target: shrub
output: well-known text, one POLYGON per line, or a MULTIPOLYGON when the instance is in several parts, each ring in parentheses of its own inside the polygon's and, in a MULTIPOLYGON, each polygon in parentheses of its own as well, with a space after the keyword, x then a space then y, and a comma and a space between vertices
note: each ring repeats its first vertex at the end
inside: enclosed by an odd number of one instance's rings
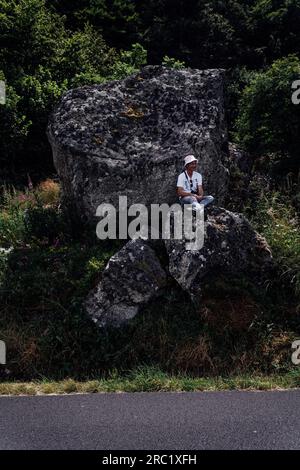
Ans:
POLYGON ((245 87, 239 105, 239 115, 236 123, 237 129, 236 136, 240 143, 256 155, 267 153, 274 155, 274 161, 281 159, 285 174, 289 171, 298 171, 299 167, 300 129, 300 107, 292 103, 292 83, 300 77, 300 60, 296 55, 292 55, 276 61, 265 71, 254 74, 249 85, 245 87))
POLYGON ((177 60, 174 58, 172 58, 166 55, 163 57, 162 64, 162 65, 167 67, 176 69, 180 69, 185 67, 185 63, 186 62, 177 60))
POLYGON ((273 192, 271 195, 262 197, 257 206, 256 211, 252 218, 252 221, 257 229, 265 236, 272 249, 274 257, 280 271, 281 290, 289 292, 292 288, 293 293, 300 298, 300 223, 295 210, 291 205, 288 198, 277 192, 273 192))
POLYGON ((62 217, 59 211, 53 208, 49 207, 39 207, 28 208, 24 213, 25 233, 25 241, 29 242, 33 240, 37 240, 42 241, 46 243, 52 244, 57 238, 62 237, 64 232, 66 231, 64 225, 62 217))
POLYGON ((60 184, 50 179, 46 180, 41 182, 38 186, 36 190, 36 196, 42 205, 51 206, 57 206, 59 202, 60 190, 60 184))
POLYGON ((68 228, 63 220, 63 216, 59 208, 59 193, 60 189, 59 184, 49 179, 38 184, 37 188, 33 188, 30 180, 30 186, 23 191, 16 190, 14 187, 3 186, 2 191, 2 204, 0 208, 0 244, 7 246, 21 246, 25 243, 30 243, 39 241, 50 244, 67 236, 68 232, 68 228))
POLYGON ((126 51, 121 51, 118 59, 115 63, 112 69, 112 72, 107 79, 117 80, 125 78, 125 77, 138 71, 141 67, 147 63, 147 51, 139 44, 137 43, 132 45, 131 49, 126 51))

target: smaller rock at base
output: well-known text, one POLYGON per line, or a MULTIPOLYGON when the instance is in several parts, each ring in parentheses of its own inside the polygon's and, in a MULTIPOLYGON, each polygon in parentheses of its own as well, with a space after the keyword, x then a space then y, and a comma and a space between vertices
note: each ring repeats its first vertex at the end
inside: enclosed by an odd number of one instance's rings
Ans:
POLYGON ((160 293, 160 289, 164 287, 167 281, 167 276, 161 265, 159 260, 154 251, 145 240, 138 239, 129 241, 121 250, 111 257, 102 275, 102 278, 99 284, 89 295, 85 303, 85 307, 88 314, 99 327, 116 326, 120 326, 132 318, 138 313, 140 306, 148 302, 160 293))

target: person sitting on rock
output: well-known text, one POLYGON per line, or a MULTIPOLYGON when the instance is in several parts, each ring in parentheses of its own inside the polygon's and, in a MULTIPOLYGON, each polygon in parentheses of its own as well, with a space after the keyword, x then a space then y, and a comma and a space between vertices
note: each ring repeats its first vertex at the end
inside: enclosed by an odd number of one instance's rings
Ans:
POLYGON ((200 173, 196 172, 198 160, 192 155, 187 155, 184 159, 184 171, 178 176, 177 185, 177 194, 179 198, 181 204, 192 204, 192 210, 200 210, 202 209, 201 205, 205 207, 210 204, 214 201, 214 197, 210 195, 204 196, 204 192, 202 184, 202 176, 200 173))

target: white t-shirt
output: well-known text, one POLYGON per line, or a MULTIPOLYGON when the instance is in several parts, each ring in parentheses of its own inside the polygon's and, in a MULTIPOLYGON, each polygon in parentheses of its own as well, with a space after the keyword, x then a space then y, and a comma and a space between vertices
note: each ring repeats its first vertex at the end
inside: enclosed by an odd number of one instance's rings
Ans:
POLYGON ((177 187, 181 187, 185 190, 184 191, 191 193, 193 189, 193 191, 197 192, 197 187, 202 185, 202 175, 199 173, 194 171, 191 178, 186 171, 181 173, 178 177, 177 183, 177 187))

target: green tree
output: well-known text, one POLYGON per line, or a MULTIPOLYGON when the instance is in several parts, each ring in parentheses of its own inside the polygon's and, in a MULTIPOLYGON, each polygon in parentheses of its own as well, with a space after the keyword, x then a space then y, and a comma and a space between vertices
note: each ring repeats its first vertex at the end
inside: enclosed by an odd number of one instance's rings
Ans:
POLYGON ((51 152, 45 133, 49 115, 55 104, 67 89, 85 84, 103 82, 113 71, 113 67, 119 56, 114 49, 108 47, 102 37, 90 25, 86 25, 82 31, 69 32, 65 27, 65 18, 46 8, 45 0, 0 0, 0 64, 7 86, 7 103, 0 109, 0 142, 1 160, 13 171, 17 166, 23 167, 25 176, 29 168, 34 168, 47 174, 53 168, 51 152))
MULTIPOLYGON (((10 162, 13 164, 20 149, 22 149, 26 141, 29 129, 32 123, 22 112, 20 105, 21 98, 12 86, 6 85, 6 101, 5 105, 0 104, 0 121, 1 125, 0 130, 0 155, 1 177, 4 178, 7 176, 7 163, 10 162)), ((4 73, 0 70, 0 80, 6 81, 4 73)))
POLYGON ((87 22, 94 26, 98 33, 102 35, 109 44, 118 49, 129 48, 131 44, 136 42, 138 37, 138 32, 141 27, 137 11, 138 3, 136 0, 72 0, 72 2, 61 0, 47 0, 47 5, 52 8, 57 12, 67 16, 67 26, 71 29, 82 29, 87 22))
POLYGON ((259 72, 254 74, 248 86, 244 90, 239 105, 239 114, 236 124, 237 129, 236 136, 240 143, 255 155, 266 154, 272 154, 275 159, 281 161, 280 169, 299 171, 300 153, 300 106, 292 103, 292 83, 300 78, 300 61, 297 56, 292 55, 285 58, 276 60, 266 71, 259 72))
POLYGON ((250 39, 253 50, 259 52, 265 63, 271 63, 276 59, 293 53, 300 54, 300 31, 299 27, 300 19, 300 0, 256 0, 249 12, 249 24, 252 34, 250 39))
POLYGON ((45 7, 45 0, 0 0, 0 9, 1 13, 0 18, 0 60, 1 66, 5 73, 7 80, 14 80, 18 77, 27 74, 31 75, 35 73, 37 67, 41 65, 51 69, 53 65, 53 59, 56 55, 66 34, 64 27, 64 18, 54 13, 50 13, 45 7))

